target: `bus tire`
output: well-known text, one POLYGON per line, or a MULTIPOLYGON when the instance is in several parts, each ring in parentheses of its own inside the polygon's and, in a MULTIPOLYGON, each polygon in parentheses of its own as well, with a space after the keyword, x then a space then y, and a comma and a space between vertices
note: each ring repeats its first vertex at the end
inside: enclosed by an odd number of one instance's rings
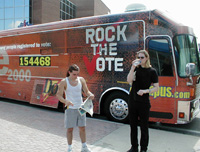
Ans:
POLYGON ((105 113, 108 119, 114 121, 119 122, 123 122, 123 123, 127 122, 129 118, 128 105, 128 95, 122 92, 118 91, 119 92, 114 92, 109 95, 106 99, 105 104, 105 113))

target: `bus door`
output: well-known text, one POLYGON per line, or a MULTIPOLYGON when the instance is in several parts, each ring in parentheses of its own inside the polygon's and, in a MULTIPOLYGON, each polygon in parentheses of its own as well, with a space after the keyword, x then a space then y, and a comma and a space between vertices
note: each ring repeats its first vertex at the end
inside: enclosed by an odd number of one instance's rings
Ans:
POLYGON ((170 37, 168 36, 148 36, 146 39, 146 49, 149 53, 150 57, 150 60, 152 67, 156 69, 159 77, 159 91, 151 94, 150 95, 151 104, 150 121, 158 121, 167 123, 176 121, 176 116, 177 106, 175 101, 174 94, 176 91, 176 80, 177 82, 176 73, 175 62, 173 61, 175 61, 172 48, 172 42, 170 37))

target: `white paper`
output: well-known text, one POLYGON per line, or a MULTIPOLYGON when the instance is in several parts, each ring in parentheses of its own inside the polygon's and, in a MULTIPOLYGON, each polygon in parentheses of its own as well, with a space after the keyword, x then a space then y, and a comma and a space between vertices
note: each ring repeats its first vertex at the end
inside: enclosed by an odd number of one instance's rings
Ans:
POLYGON ((91 99, 89 99, 89 96, 83 103, 79 109, 79 112, 81 116, 85 114, 85 113, 89 113, 92 117, 93 115, 93 103, 91 99))

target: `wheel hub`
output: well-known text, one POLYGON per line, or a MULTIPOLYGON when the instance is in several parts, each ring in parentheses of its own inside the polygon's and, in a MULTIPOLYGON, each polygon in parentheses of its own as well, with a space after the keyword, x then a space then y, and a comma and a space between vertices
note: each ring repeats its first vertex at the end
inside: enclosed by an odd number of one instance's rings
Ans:
POLYGON ((116 119, 120 119, 119 120, 126 118, 124 117, 127 117, 128 113, 128 105, 125 100, 121 99, 117 99, 113 100, 110 104, 110 112, 112 116, 116 119))

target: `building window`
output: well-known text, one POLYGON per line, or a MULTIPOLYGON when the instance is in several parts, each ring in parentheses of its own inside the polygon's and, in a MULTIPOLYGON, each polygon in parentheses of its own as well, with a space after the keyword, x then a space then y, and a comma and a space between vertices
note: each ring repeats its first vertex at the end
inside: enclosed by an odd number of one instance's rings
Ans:
POLYGON ((0 20, 1 20, 5 18, 4 12, 5 10, 1 8, 0 9, 0 20))
POLYGON ((5 0, 5 7, 14 7, 14 0, 5 0))
POLYGON ((0 0, 0 8, 4 8, 5 6, 5 1, 4 0, 0 0))
POLYGON ((32 18, 31 14, 32 10, 32 5, 31 7, 32 1, 33 0, 0 0, 0 30, 10 29, 19 27, 29 24, 27 25, 31 24, 32 18))
POLYGON ((0 20, 0 30, 4 30, 5 29, 4 24, 5 26, 4 20, 0 20))
POLYGON ((60 5, 60 20, 62 20, 71 19, 76 17, 76 7, 73 3, 68 0, 61 0, 60 5))
POLYGON ((13 19, 14 17, 14 8, 12 7, 10 8, 5 8, 5 19, 13 19))
POLYGON ((15 4, 16 8, 18 6, 24 6, 24 0, 16 0, 18 1, 15 0, 15 4))

